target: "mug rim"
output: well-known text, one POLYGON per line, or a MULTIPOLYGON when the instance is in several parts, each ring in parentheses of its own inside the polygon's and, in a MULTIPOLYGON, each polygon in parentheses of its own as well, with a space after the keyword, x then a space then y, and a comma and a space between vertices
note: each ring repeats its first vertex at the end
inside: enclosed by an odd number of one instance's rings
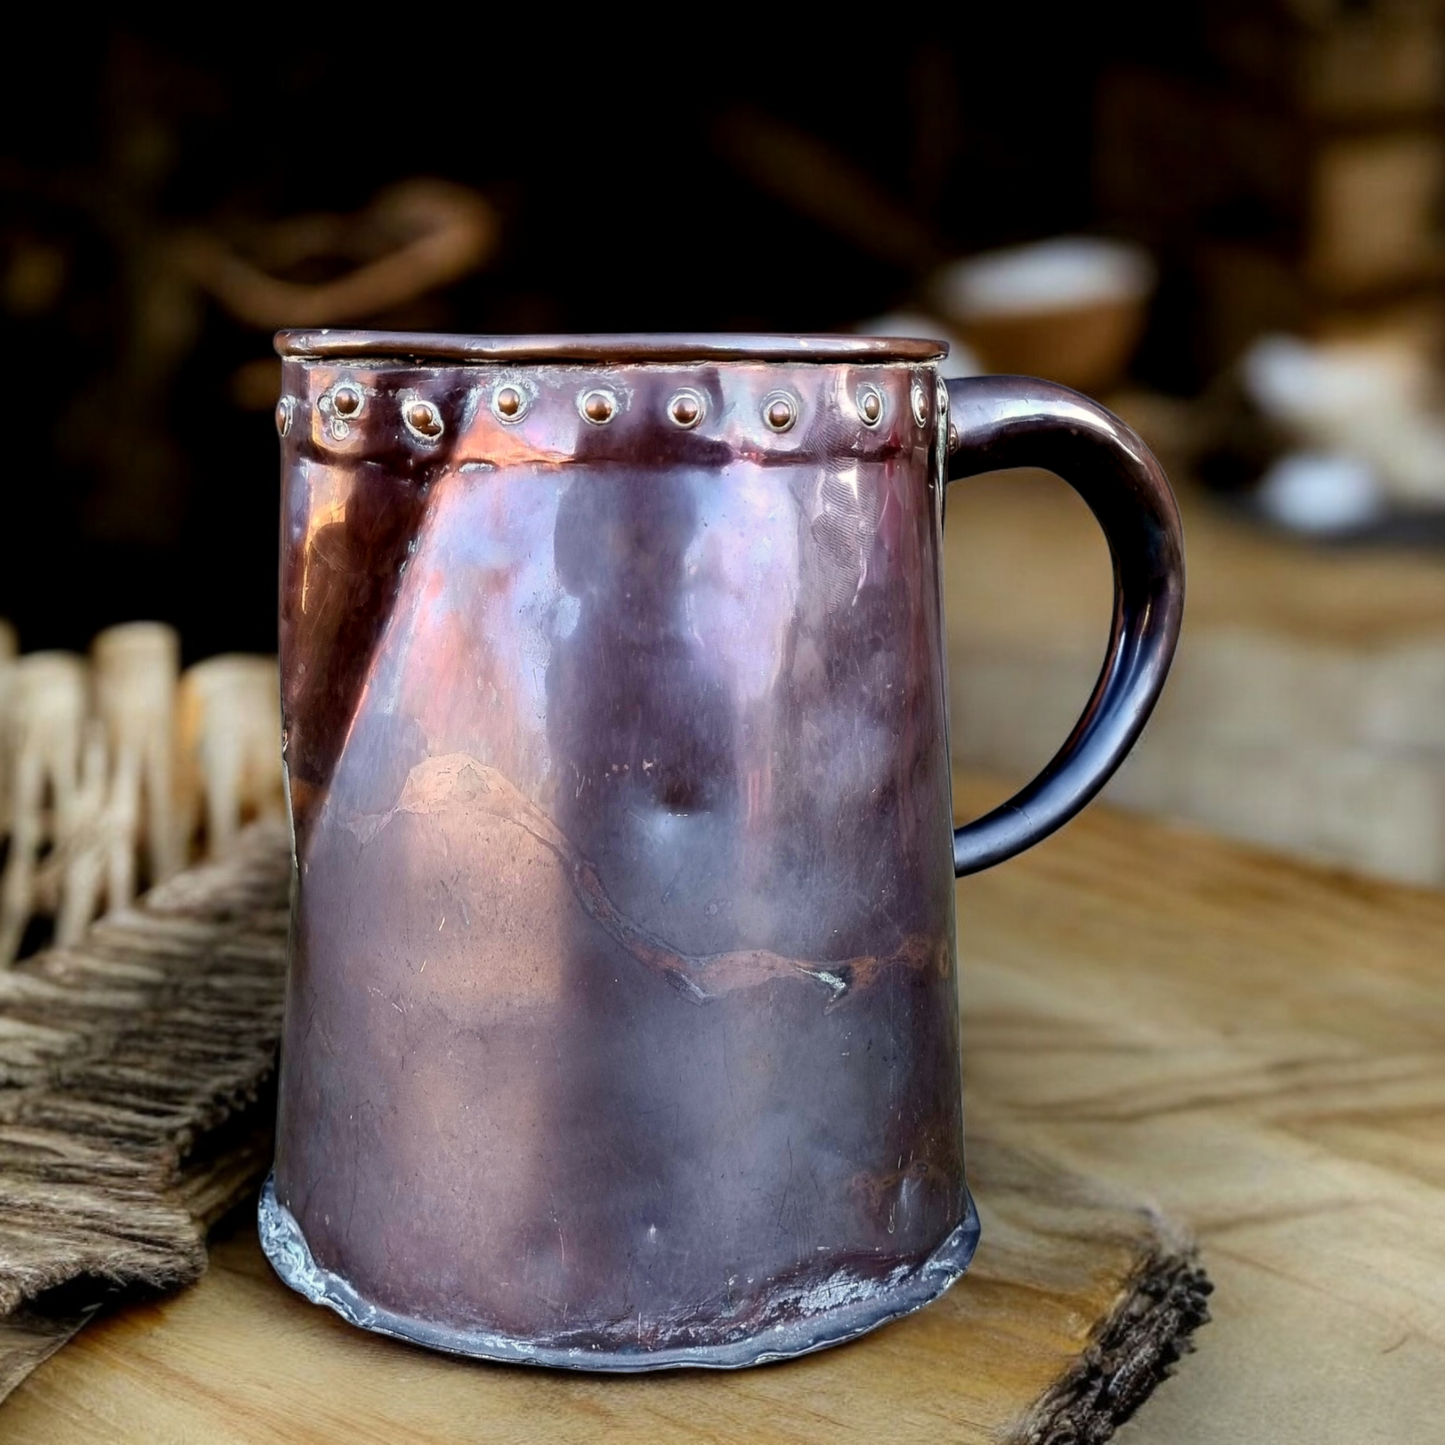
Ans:
POLYGON ((485 335, 310 328, 279 330, 274 339, 276 352, 283 358, 326 360, 392 360, 396 361, 601 363, 786 362, 860 363, 927 362, 946 357, 949 346, 942 340, 902 337, 725 333, 666 333, 485 335))

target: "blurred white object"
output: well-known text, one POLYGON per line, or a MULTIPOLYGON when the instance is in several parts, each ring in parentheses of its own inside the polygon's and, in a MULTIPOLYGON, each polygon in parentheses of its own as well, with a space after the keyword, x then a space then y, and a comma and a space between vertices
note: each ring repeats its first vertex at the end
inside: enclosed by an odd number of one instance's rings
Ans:
POLYGON ((1386 510, 1386 500, 1376 472, 1359 458, 1339 453, 1295 452, 1281 457, 1266 473, 1255 496, 1259 507, 1274 521, 1293 530, 1318 535, 1328 535, 1357 529, 1380 519, 1386 510))
POLYGON ((949 264, 938 273, 933 282, 934 292, 951 317, 977 319, 1045 313, 1116 301, 1147 300, 1155 285, 1156 271, 1148 252, 1135 245, 1095 237, 1062 237, 984 253, 949 264))
POLYGON ((188 781, 188 810, 194 825, 204 819, 208 855, 223 857, 248 818, 280 816, 284 813, 281 755, 280 685, 277 658, 225 653, 191 666, 181 677, 178 714, 178 739, 182 765, 188 781))
POLYGON ((17 645, 15 629, 7 620, 0 618, 0 839, 8 835, 10 823, 10 771, 8 746, 9 708, 14 675, 14 661, 17 645))
POLYGON ((55 914, 54 943, 65 948, 78 943, 95 917, 111 873, 110 908, 125 906, 133 894, 134 861, 131 853, 136 815, 112 808, 105 727, 93 719, 84 723, 76 790, 61 837, 36 871, 35 902, 55 914), (114 859, 123 850, 127 855, 123 880, 129 891, 117 897, 114 880, 114 859))
POLYGON ((176 701, 181 641, 174 628, 159 622, 136 622, 107 628, 95 637, 92 648, 97 714, 106 731, 112 777, 112 809, 127 816, 127 846, 111 861, 110 907, 124 906, 134 895, 134 869, 137 852, 144 850, 152 885, 180 870, 184 861, 175 808, 174 743, 176 701))
POLYGON ((37 899, 37 864, 47 843, 59 853, 75 823, 80 794, 80 757, 89 699, 89 680, 86 659, 70 653, 40 651, 14 663, 4 751, 10 777, 11 827, 5 870, 0 879, 0 967, 13 961, 37 899))
POLYGON ((33 915, 54 916, 54 942, 61 947, 78 942, 100 911, 127 907, 136 894, 142 858, 149 882, 157 883, 189 862, 198 827, 204 818, 206 856, 222 855, 247 820, 284 814, 277 659, 236 654, 209 659, 178 679, 179 639, 173 628, 156 622, 114 626, 95 637, 90 658, 52 651, 12 658, 13 630, 0 620, 0 841, 5 862, 0 879, 0 968, 14 961, 33 915))
POLYGON ((174 629, 162 623, 137 622, 108 628, 95 637, 91 651, 94 714, 83 725, 76 793, 62 833, 36 875, 36 901, 55 909, 55 943, 63 947, 78 943, 99 913, 128 907, 138 891, 138 862, 144 856, 152 884, 177 872, 184 862, 176 821, 173 754, 179 639, 174 629))
POLYGON ((978 375, 984 370, 981 362, 968 345, 952 331, 946 323, 923 312, 899 310, 856 324, 853 329, 855 333, 866 336, 912 338, 943 341, 948 344, 949 354, 939 365, 939 375, 946 380, 978 375))
POLYGON ((1092 237, 1062 237, 984 253, 948 264, 933 276, 928 293, 941 315, 953 325, 991 371, 1038 375, 1097 394, 1116 386, 1141 335, 1157 274, 1150 253, 1133 244, 1092 237))
POLYGON ((1294 436, 1305 450, 1350 458, 1373 475, 1378 491, 1387 498, 1416 505, 1445 505, 1445 419, 1433 404, 1434 379, 1426 360, 1410 351, 1365 343, 1314 344, 1296 337, 1279 335, 1260 338, 1241 359, 1241 373, 1245 390, 1258 409, 1294 436))

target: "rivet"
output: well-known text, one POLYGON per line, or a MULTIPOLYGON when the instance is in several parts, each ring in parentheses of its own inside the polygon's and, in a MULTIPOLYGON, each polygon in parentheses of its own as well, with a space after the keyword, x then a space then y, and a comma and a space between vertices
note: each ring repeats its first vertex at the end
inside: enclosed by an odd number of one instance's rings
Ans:
POLYGON ((294 406, 293 400, 289 397, 283 397, 278 401, 275 411, 275 422, 278 435, 283 438, 289 433, 292 421, 294 406))
POLYGON ((432 402, 422 399, 415 399, 406 403, 403 409, 403 420, 407 428, 412 434, 425 441, 434 441, 442 435, 444 426, 439 410, 432 402))
POLYGON ((960 438, 956 424, 950 423, 947 432, 947 448, 949 455, 958 450, 960 443, 960 438))
POLYGON ((926 425, 928 417, 927 396, 921 384, 915 383, 912 389, 912 409, 917 424, 921 427, 926 425))
POLYGON ((859 389, 857 397, 857 406, 860 417, 866 426, 875 427, 881 419, 883 412, 883 399, 877 387, 866 385, 859 389))
POLYGON ((338 417, 333 417, 330 423, 330 434, 335 441, 344 441, 349 434, 350 428, 347 422, 338 417))
POLYGON ((607 390, 591 390, 584 394, 579 401, 579 410, 584 419, 594 425, 605 425, 613 418, 617 410, 616 398, 607 390))
POLYGON ((949 398, 947 388, 944 382, 941 378, 936 381, 936 404, 939 417, 947 417, 949 410, 949 398))
POLYGON ((763 400, 763 417, 767 425, 776 432, 785 432, 793 426, 797 415, 797 405, 793 397, 786 393, 779 392, 770 395, 763 400))
POLYGON ((705 406, 702 395, 690 389, 684 389, 675 393, 669 402, 668 413, 672 421, 681 428, 688 429, 695 427, 704 416, 705 406))
POLYGON ((359 414, 363 405, 363 395, 354 385, 343 383, 335 388, 332 394, 332 407, 337 415, 344 418, 352 418, 359 414))
POLYGON ((494 412, 503 422, 512 423, 519 421, 525 414, 527 407, 527 400, 524 393, 518 387, 511 385, 504 385, 496 391, 493 398, 492 407, 494 412))

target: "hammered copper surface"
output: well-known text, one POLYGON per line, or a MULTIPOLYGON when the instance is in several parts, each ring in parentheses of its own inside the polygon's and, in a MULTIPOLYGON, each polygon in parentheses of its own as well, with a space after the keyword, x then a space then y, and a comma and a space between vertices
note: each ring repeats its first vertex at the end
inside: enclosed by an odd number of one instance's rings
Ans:
POLYGON ((300 871, 276 1183, 318 1262, 394 1312, 556 1344, 599 1340, 612 1350, 722 1342, 773 1322, 783 1289, 865 1287, 926 1259, 964 1220, 949 798, 937 593, 938 446, 912 419, 906 367, 535 368, 528 371, 288 364, 284 388, 299 410, 287 446, 282 632, 286 747, 300 871), (418 396, 438 407, 445 430, 431 446, 406 434, 400 414, 418 396), (762 407, 784 379, 798 400, 798 425, 776 433, 762 407), (577 400, 604 385, 623 403, 607 426, 588 424, 577 400), (865 377, 885 396, 885 426, 869 428, 851 412, 865 377), (684 431, 667 406, 683 387, 703 396, 705 419, 684 431), (518 387, 530 404, 515 425, 493 414, 492 390, 518 387), (359 388, 365 404, 342 420, 331 401, 338 386, 359 388))
POLYGON ((947 401, 931 365, 866 343, 837 361, 476 362, 461 342, 451 363, 396 360, 417 338, 353 338, 353 357, 316 356, 315 336, 286 338, 281 631, 285 748, 298 863, 274 1188, 262 1210, 267 1249, 288 1281, 360 1323, 465 1353, 610 1368, 749 1363, 831 1343, 928 1301, 967 1266, 978 1231, 964 1182, 953 914, 954 873, 938 567, 947 401))

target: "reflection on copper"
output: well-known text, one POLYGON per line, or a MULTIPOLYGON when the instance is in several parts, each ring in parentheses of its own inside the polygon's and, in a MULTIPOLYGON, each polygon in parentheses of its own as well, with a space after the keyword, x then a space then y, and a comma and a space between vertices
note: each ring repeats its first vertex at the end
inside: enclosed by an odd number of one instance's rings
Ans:
POLYGON ((362 394, 353 386, 344 384, 334 390, 331 400, 332 406, 337 415, 344 418, 351 418, 360 412, 363 402, 362 394))
POLYGON ((1005 377, 952 384, 968 445, 952 466, 1071 465, 1119 560, 1120 602, 1103 690, 1034 800, 953 832, 939 566, 944 407, 927 405, 937 378, 919 342, 747 340, 646 338, 609 363, 596 339, 366 338, 354 354, 323 333, 286 342, 285 393, 312 422, 284 435, 281 646, 284 737, 296 870, 275 1169, 260 1210, 264 1247, 289 1284, 362 1325, 466 1355, 603 1370, 758 1363, 843 1340, 933 1300, 965 1269, 979 1234, 964 1180, 954 932, 954 875, 1024 848, 1083 804, 1127 750, 1161 685, 1178 627, 1182 580, 1177 520, 1158 469, 1134 437, 1084 398, 1005 377), (345 422, 334 404, 350 387, 359 402, 345 422))
POLYGON ((765 400, 763 411, 765 422, 774 432, 785 432, 793 426, 797 412, 795 400, 787 393, 776 393, 765 400))
POLYGON ((674 395, 669 404, 669 414, 673 422, 678 426, 685 429, 693 427, 701 420, 703 413, 703 401, 699 394, 690 390, 683 390, 674 395))
POLYGON ((586 393, 582 401, 581 409, 585 419, 594 424, 601 425, 611 420, 616 410, 616 400, 609 392, 602 390, 594 390, 586 393))
POLYGON ((282 630, 286 750, 299 870, 269 1246, 293 1284, 345 1311, 351 1298, 408 1337, 474 1353, 628 1369, 680 1361, 736 1364, 845 1337, 933 1297, 964 1267, 977 1232, 964 1185, 953 948, 951 839, 935 530, 936 456, 910 424, 911 365, 868 357, 857 362, 531 365, 288 360, 285 391, 304 407, 351 387, 368 398, 339 442, 323 426, 287 435, 282 630), (866 392, 879 398, 876 427, 853 404, 866 392))
POLYGON ((414 400, 407 404, 404 410, 404 419, 409 430, 419 438, 428 441, 435 441, 443 432, 444 426, 441 416, 436 406, 426 400, 414 400))

